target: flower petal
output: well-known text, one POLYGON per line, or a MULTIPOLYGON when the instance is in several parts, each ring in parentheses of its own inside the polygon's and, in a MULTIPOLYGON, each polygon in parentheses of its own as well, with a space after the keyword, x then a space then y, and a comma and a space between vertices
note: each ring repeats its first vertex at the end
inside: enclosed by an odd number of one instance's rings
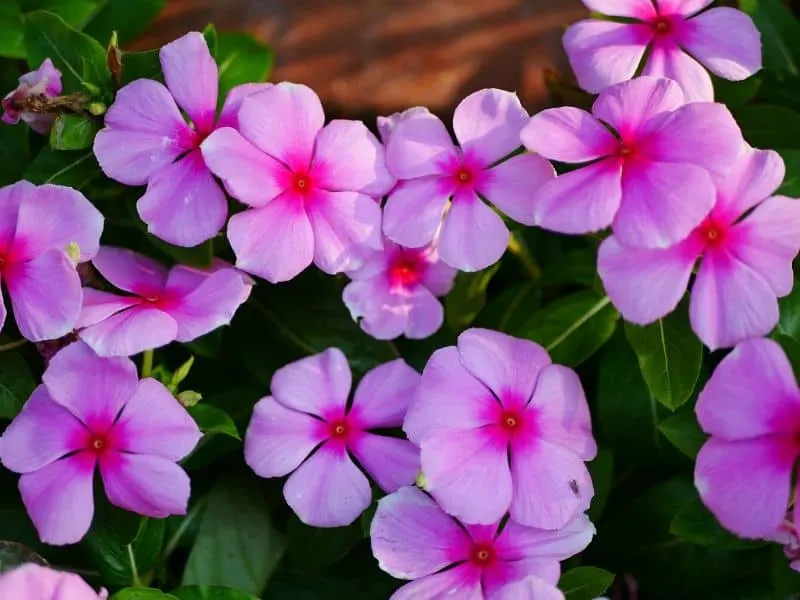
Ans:
POLYGON ((371 369, 359 382, 349 414, 351 418, 355 419, 365 428, 398 427, 402 425, 409 403, 417 391, 421 378, 420 374, 412 368, 402 359, 397 359, 371 369))
POLYGON ((508 522, 496 541, 496 547, 499 554, 508 560, 530 559, 535 558, 556 561, 566 560, 582 552, 591 542, 596 532, 595 527, 585 514, 579 514, 563 527, 556 530, 547 530, 524 526, 512 520, 508 522))
POLYGON ((393 189, 386 202, 383 218, 383 231, 386 236, 400 245, 411 248, 423 247, 433 240, 441 224, 447 202, 454 190, 454 186, 447 180, 440 177, 423 177, 418 179, 402 181, 393 189))
POLYGON ((17 226, 18 218, 20 207, 23 203, 27 203, 29 199, 36 191, 37 187, 27 181, 22 180, 10 185, 4 187, 0 187, 0 247, 9 248, 12 246, 17 226))
POLYGON ((409 296, 410 308, 404 334, 409 339, 424 339, 429 337, 439 330, 444 320, 444 308, 439 300, 425 287, 420 286, 414 293, 409 296))
POLYGON ((438 244, 439 254, 444 262, 457 269, 469 272, 479 271, 497 262, 505 252, 510 235, 500 216, 491 209, 472 191, 457 192, 449 209, 444 218, 438 244))
POLYGON ((711 175, 717 188, 717 202, 712 213, 721 221, 734 222, 748 211, 773 194, 781 185, 784 179, 786 168, 781 156, 776 151, 744 148, 735 163, 721 173, 711 175))
MULTIPOLYGON (((4 572, 0 579, 0 596, 4 598, 32 600, 98 600, 98 594, 78 575, 49 568, 32 563, 26 563, 21 566, 15 566, 9 571, 4 572)), ((100 600, 104 600, 105 596, 101 593, 100 600)))
POLYGON ((508 216, 518 222, 528 225, 534 224, 534 207, 533 198, 535 191, 555 178, 555 172, 551 164, 540 156, 526 153, 512 158, 487 171, 487 180, 479 186, 478 192, 508 216))
POLYGON ((662 14, 674 14, 686 17, 692 16, 713 2, 713 0, 658 0, 658 5, 659 9, 662 14))
POLYGON ((228 92, 221 110, 217 123, 217 129, 230 127, 238 131, 239 127, 238 113, 245 98, 255 93, 266 90, 274 84, 265 81, 261 83, 246 83, 234 87, 228 92))
POLYGON ((457 151, 447 130, 439 118, 428 112, 415 113, 413 117, 400 120, 393 129, 386 146, 386 161, 390 172, 398 179, 413 179, 444 174, 446 165, 458 159, 457 151))
POLYGON ((700 63, 686 53, 672 41, 671 40, 653 43, 642 73, 644 76, 661 77, 675 81, 681 86, 686 102, 711 102, 714 98, 714 91, 711 79, 708 73, 700 63))
POLYGON ((359 281, 353 281, 346 286, 343 291, 343 300, 353 319, 358 321, 363 331, 376 339, 389 340, 399 337, 406 331, 411 307, 406 296, 392 293, 387 284, 383 275, 379 275, 370 279, 359 281))
POLYGON ((572 163, 586 162, 612 154, 618 145, 616 140, 609 130, 588 112, 572 107, 563 107, 545 110, 533 116, 522 131, 521 138, 527 149, 550 159, 572 163))
POLYGON ((609 124, 625 139, 633 138, 640 129, 655 117, 663 113, 672 111, 683 105, 685 101, 684 96, 679 85, 674 81, 652 77, 642 76, 625 82, 611 86, 603 90, 592 107, 592 112, 595 117, 609 124))
POLYGON ((298 360, 277 370, 272 377, 271 386, 272 393, 277 401, 287 408, 324 418, 330 413, 336 413, 337 417, 344 413, 352 382, 352 377, 349 365, 343 352, 337 348, 330 348, 321 353, 298 360))
POLYGON ((646 21, 656 16, 655 6, 651 0, 583 0, 584 5, 591 11, 611 16, 635 18, 642 21, 646 21))
POLYGON ((449 596, 461 600, 484 600, 481 584, 481 569, 469 563, 418 579, 401 587, 391 596, 389 600, 438 600, 449 596))
POLYGON ((110 246, 103 246, 92 261, 94 266, 104 278, 118 288, 144 297, 161 295, 165 287, 168 273, 167 269, 160 263, 148 257, 128 249, 110 246))
POLYGON ((524 579, 513 582, 500 588, 495 595, 492 596, 492 600, 565 600, 564 594, 560 589, 540 578, 535 576, 529 576, 524 579))
POLYGON ((409 441, 376 434, 363 433, 348 447, 366 471, 385 492, 390 493, 414 483, 421 470, 419 449, 409 441))
POLYGON ((152 349, 161 347, 175 341, 178 331, 178 325, 173 317, 160 309, 142 304, 112 315, 106 319, 83 329, 80 333, 80 338, 100 356, 107 357, 122 357, 131 356, 152 349))
POLYGON ((167 86, 180 107, 188 114, 198 131, 208 133, 213 129, 215 120, 218 94, 218 69, 203 35, 198 32, 189 32, 180 38, 163 46, 159 53, 162 68, 167 86))

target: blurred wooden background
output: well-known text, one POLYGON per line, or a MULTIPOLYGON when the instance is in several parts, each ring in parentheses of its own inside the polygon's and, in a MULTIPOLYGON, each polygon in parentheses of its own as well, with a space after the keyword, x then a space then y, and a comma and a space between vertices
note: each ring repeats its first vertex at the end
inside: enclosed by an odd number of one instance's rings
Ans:
POLYGON ((560 40, 566 26, 587 14, 580 0, 168 0, 166 9, 134 47, 138 49, 157 47, 188 31, 201 29, 210 21, 221 31, 243 30, 272 45, 277 55, 272 81, 289 80, 310 85, 320 94, 330 115, 345 114, 354 118, 386 114, 414 105, 425 105, 440 113, 447 113, 467 94, 483 87, 497 87, 517 91, 529 111, 549 103, 544 73, 549 69, 569 71, 560 40))

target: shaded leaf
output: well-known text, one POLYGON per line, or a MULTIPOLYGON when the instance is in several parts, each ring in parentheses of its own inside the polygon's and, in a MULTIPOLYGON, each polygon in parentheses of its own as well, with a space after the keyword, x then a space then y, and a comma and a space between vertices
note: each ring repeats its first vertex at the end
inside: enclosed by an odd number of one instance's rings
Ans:
POLYGON ((768 542, 761 540, 749 540, 741 539, 726 530, 719 524, 714 516, 709 512, 699 499, 687 505, 675 515, 670 524, 669 531, 674 535, 686 541, 694 544, 710 546, 732 550, 747 550, 764 546, 768 542))
POLYGON ((234 589, 218 586, 186 586, 172 591, 172 595, 181 600, 259 600, 254 596, 234 589))
POLYGON ((8 351, 0 353, 0 419, 11 420, 18 414, 35 387, 36 383, 26 362, 18 352, 8 351))
POLYGON ((693 410, 686 410, 680 411, 657 424, 659 431, 679 450, 694 461, 700 449, 707 439, 707 437, 700 428, 693 410))
POLYGON ((105 44, 111 37, 112 31, 117 31, 120 43, 125 44, 132 41, 147 28, 150 23, 156 18, 166 4, 166 0, 138 0, 134 2, 130 0, 106 0, 105 5, 84 28, 84 32, 105 44))
POLYGON ((581 566, 570 570, 564 573, 559 580, 559 587, 564 593, 568 600, 593 600, 606 591, 612 583, 614 579, 614 574, 596 567, 586 566, 581 566))
POLYGON ((119 591, 111 597, 111 600, 179 600, 174 596, 153 588, 139 587, 129 587, 119 591))
POLYGON ((268 46, 243 33, 223 33, 218 36, 216 58, 219 68, 219 98, 220 106, 231 89, 236 86, 245 83, 266 81, 272 69, 274 61, 274 53, 268 46))
POLYGON ((453 288, 444 300, 446 322, 450 328, 458 333, 470 325, 486 303, 486 290, 492 278, 500 267, 499 262, 483 270, 471 273, 465 272, 458 272, 453 288))
POLYGON ((484 327, 504 332, 518 331, 536 310, 540 309, 542 292, 540 287, 534 281, 521 284, 516 284, 505 289, 497 296, 489 301, 485 307, 479 314, 475 322, 476 326, 484 327))
POLYGON ((776 193, 792 197, 800 197, 800 150, 788 149, 780 149, 778 151, 783 159, 786 167, 786 172, 783 183, 776 193))
POLYGON ((17 0, 4 0, 0 5, 0 56, 4 57, 22 59, 26 57, 24 42, 24 21, 23 14, 20 8, 17 0))
POLYGON ((197 404, 186 409, 204 434, 219 434, 231 437, 237 440, 242 440, 235 424, 231 417, 222 410, 213 406, 205 404, 197 404))
POLYGON ((107 0, 18 0, 21 8, 26 13, 36 11, 46 11, 59 16, 68 24, 73 27, 80 30, 107 0))
POLYGON ((784 107, 770 104, 754 104, 735 110, 734 115, 741 128, 745 139, 752 145, 758 148, 800 148, 800 113, 784 107))
POLYGON ((69 151, 56 151, 45 145, 25 171, 24 178, 32 183, 39 184, 49 183, 67 186, 80 190, 102 175, 99 165, 91 150, 69 151))
POLYGON ((760 31, 763 50, 763 60, 765 68, 775 70, 784 70, 798 75, 798 59, 800 59, 800 47, 797 42, 800 38, 800 24, 787 7, 779 0, 740 0, 739 5, 742 10, 750 15, 760 31))
POLYGON ((608 450, 600 450, 594 460, 587 464, 591 476, 594 489, 594 494, 588 514, 593 521, 597 521, 602 514, 611 491, 613 482, 614 460, 612 452, 608 450))
POLYGON ((11 541, 0 541, 0 574, 18 566, 28 563, 32 563, 40 565, 47 565, 47 562, 39 555, 21 544, 11 541))
POLYGON ((95 136, 100 128, 100 124, 97 120, 85 116, 70 114, 61 114, 56 119, 50 134, 50 146, 55 150, 80 150, 91 147, 95 136))
POLYGON ((347 527, 327 528, 318 528, 305 525, 294 515, 289 520, 287 530, 288 558, 295 567, 303 569, 323 569, 335 564, 351 551, 363 538, 361 523, 357 521, 347 527))

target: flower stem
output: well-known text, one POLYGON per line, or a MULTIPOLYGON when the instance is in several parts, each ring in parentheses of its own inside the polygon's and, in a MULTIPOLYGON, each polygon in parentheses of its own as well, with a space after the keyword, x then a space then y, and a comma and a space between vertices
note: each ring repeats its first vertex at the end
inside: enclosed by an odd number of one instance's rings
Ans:
POLYGON ((149 377, 152 371, 153 366, 154 350, 150 349, 143 353, 141 373, 141 378, 145 378, 149 377))
POLYGON ((19 340, 2 345, 0 345, 0 352, 3 352, 12 350, 22 346, 26 344, 29 341, 24 338, 19 340))

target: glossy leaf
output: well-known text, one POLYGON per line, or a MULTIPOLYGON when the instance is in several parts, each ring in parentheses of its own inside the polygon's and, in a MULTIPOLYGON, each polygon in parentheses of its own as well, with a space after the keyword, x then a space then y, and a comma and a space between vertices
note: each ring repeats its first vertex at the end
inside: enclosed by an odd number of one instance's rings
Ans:
POLYGON ((243 33, 223 33, 218 36, 216 58, 219 68, 220 85, 219 90, 219 99, 221 104, 228 93, 235 86, 246 83, 266 81, 272 69, 274 61, 274 53, 268 46, 243 33))
POLYGON ((570 570, 564 573, 559 581, 559 587, 564 593, 568 600, 594 600, 608 589, 614 579, 614 574, 596 567, 586 566, 581 566, 570 570))
POLYGON ((95 136, 100 128, 100 123, 93 118, 71 114, 62 114, 56 119, 50 135, 50 145, 55 150, 80 150, 91 147, 95 136))
POLYGON ((780 316, 778 326, 778 332, 788 336, 796 341, 800 341, 800 285, 795 284, 790 294, 784 297, 779 299, 780 316))
POLYGON ((205 404, 198 404, 187 408, 188 412, 196 422, 204 434, 219 434, 228 436, 238 440, 242 440, 235 424, 229 415, 219 408, 205 404))
POLYGON ((4 0, 0 5, 0 56, 4 57, 21 59, 25 59, 24 32, 24 17, 17 0, 4 0))
POLYGON ((747 550, 764 546, 767 542, 758 540, 747 540, 739 538, 726 530, 719 524, 714 516, 709 512, 699 499, 687 505, 675 515, 670 524, 670 533, 690 543, 732 550, 747 550))
POLYGON ((779 0, 740 0, 739 6, 744 11, 751 15, 761 34, 764 65, 767 69, 784 70, 798 75, 798 64, 800 60, 800 24, 789 9, 779 0))
POLYGON ((363 539, 361 524, 357 521, 347 527, 329 528, 316 528, 305 525, 297 517, 291 516, 287 527, 288 557, 291 564, 300 569, 322 569, 332 566, 345 557, 350 550, 363 539))
POLYGON ((476 318, 475 325, 505 332, 518 331, 530 317, 541 305, 542 290, 534 281, 521 284, 517 284, 506 288, 494 298, 488 301, 485 307, 476 318))
POLYGON ((19 352, 12 351, 0 352, 0 419, 11 420, 17 415, 37 384, 26 362, 19 352))
POLYGON ((218 586, 185 586, 171 592, 178 600, 259 600, 254 596, 234 589, 218 586))
POLYGON ((468 327, 485 305, 487 288, 500 266, 500 262, 485 269, 477 272, 459 272, 455 280, 454 287, 444 299, 445 317, 448 326, 455 331, 459 332, 468 327))
POLYGON ((695 459, 700 449, 707 439, 707 437, 700 428, 693 410, 689 409, 684 409, 662 421, 658 425, 658 430, 679 450, 691 459, 695 459))
POLYGON ((614 457, 611 451, 601 449, 593 460, 587 464, 591 476, 594 489, 594 494, 588 514, 593 521, 597 521, 602 514, 612 489, 614 469, 614 457))
POLYGON ((129 587, 119 591, 111 597, 111 600, 179 600, 174 596, 160 591, 154 588, 140 587, 129 587))
POLYGON ((756 148, 780 148, 795 149, 800 148, 800 112, 781 106, 768 104, 756 104, 743 107, 734 111, 734 115, 741 128, 746 141, 756 148))
POLYGON ((57 151, 45 146, 37 155, 25 172, 24 178, 32 183, 39 184, 49 183, 67 186, 80 190, 103 175, 91 149, 76 151, 57 151))
POLYGON ((780 149, 779 152, 784 161, 786 169, 786 174, 783 183, 776 193, 792 197, 800 197, 800 149, 780 149))
POLYGON ((69 25, 79 30, 92 18, 103 5, 106 0, 17 0, 23 12, 46 11, 54 14, 60 17, 69 25))
POLYGON ((104 6, 85 27, 84 31, 105 45, 111 37, 112 31, 116 31, 121 44, 129 43, 145 30, 164 8, 167 0, 137 0, 133 2, 129 0, 106 0, 104 6))

